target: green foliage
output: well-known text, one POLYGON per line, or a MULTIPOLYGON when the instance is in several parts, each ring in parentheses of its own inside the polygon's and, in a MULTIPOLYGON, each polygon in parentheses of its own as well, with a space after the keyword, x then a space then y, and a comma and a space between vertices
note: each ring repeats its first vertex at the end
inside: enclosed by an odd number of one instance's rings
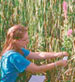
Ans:
POLYGON ((65 35, 64 40, 62 44, 63 48, 61 48, 65 50, 63 51, 67 51, 70 55, 72 52, 73 44, 72 37, 68 37, 66 36, 65 35))

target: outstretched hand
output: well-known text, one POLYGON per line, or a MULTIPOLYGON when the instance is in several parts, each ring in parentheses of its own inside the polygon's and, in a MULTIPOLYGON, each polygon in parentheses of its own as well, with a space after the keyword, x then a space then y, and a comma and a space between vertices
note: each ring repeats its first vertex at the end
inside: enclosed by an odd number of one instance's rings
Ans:
POLYGON ((56 57, 61 57, 70 55, 66 52, 58 52, 57 54, 56 52, 56 57))
POLYGON ((56 62, 56 65, 59 66, 63 66, 63 67, 67 66, 67 60, 60 60, 56 62))

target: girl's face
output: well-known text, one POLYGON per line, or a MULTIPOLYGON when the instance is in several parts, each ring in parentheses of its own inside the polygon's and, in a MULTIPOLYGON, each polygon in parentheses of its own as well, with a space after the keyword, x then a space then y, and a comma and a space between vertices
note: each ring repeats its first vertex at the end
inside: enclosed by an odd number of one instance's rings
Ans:
POLYGON ((18 44, 22 47, 26 48, 26 47, 29 42, 28 33, 27 31, 24 35, 24 37, 22 39, 18 40, 18 44))

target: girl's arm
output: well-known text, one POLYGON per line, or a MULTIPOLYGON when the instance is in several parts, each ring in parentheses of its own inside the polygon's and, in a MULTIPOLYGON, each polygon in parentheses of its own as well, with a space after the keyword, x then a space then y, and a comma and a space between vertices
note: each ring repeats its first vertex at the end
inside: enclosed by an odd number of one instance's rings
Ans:
POLYGON ((59 53, 53 52, 30 52, 30 54, 26 57, 29 59, 48 59, 52 58, 50 59, 63 56, 68 56, 68 53, 66 52, 57 52, 59 53))
POLYGON ((27 67, 26 71, 28 71, 34 73, 38 73, 43 72, 49 70, 51 70, 56 67, 61 66, 66 66, 67 65, 67 61, 65 60, 61 60, 59 61, 58 61, 54 63, 43 65, 39 66, 33 63, 32 63, 27 67))

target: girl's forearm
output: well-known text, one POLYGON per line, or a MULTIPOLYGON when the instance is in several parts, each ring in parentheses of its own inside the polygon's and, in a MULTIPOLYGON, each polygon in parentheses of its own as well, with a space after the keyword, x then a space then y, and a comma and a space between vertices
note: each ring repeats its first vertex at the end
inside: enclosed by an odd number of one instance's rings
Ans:
POLYGON ((50 59, 63 56, 66 56, 68 54, 65 52, 56 52, 58 53, 54 52, 42 52, 39 54, 41 60, 42 59, 50 59))
POLYGON ((55 63, 52 63, 50 64, 39 66, 37 72, 44 72, 48 70, 53 70, 51 69, 55 68, 55 63))
POLYGON ((26 69, 29 71, 33 73, 37 73, 44 72, 48 70, 52 70, 54 68, 58 66, 61 66, 60 61, 57 62, 45 65, 43 65, 39 66, 33 63, 31 63, 31 65, 26 69))
POLYGON ((37 72, 43 72, 49 70, 51 70, 57 67, 58 66, 62 66, 61 62, 60 64, 61 61, 58 61, 50 64, 44 65, 39 66, 37 72))
POLYGON ((46 59, 55 58, 56 57, 55 53, 56 54, 55 52, 30 52, 30 53, 27 57, 27 58, 32 59, 46 59))

